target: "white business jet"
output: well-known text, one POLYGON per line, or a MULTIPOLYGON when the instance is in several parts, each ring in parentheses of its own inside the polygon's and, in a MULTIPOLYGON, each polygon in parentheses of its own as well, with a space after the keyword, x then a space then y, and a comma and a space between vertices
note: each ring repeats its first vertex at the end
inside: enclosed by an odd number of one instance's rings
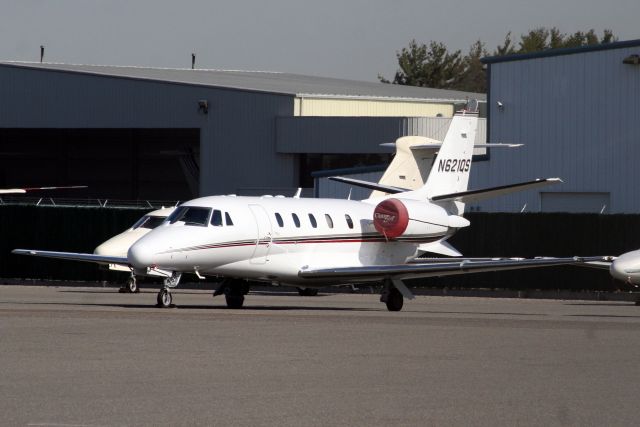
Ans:
POLYGON ((172 306, 171 289, 178 286, 182 273, 193 273, 199 277, 214 276, 224 278, 214 296, 224 294, 228 308, 241 308, 249 288, 249 280, 307 288, 314 288, 351 283, 380 282, 384 284, 381 300, 391 312, 401 310, 404 298, 412 299, 413 295, 404 283, 405 279, 580 263, 601 258, 556 258, 464 260, 411 263, 421 250, 439 253, 458 252, 445 242, 456 231, 469 225, 469 221, 462 217, 465 202, 543 186, 558 182, 557 178, 545 179, 481 190, 467 190, 478 113, 474 107, 456 114, 424 185, 417 190, 381 189, 391 195, 362 201, 273 197, 212 196, 191 200, 178 207, 164 223, 135 242, 124 257, 17 249, 13 253, 26 255, 128 265, 135 274, 160 274, 165 276, 164 284, 157 296, 158 307, 172 306))
MULTIPOLYGON (((169 215, 175 210, 175 206, 152 211, 144 215, 129 228, 123 232, 116 235, 96 247, 94 251, 95 255, 126 258, 130 246, 143 236, 164 222, 169 215)), ((132 272, 131 268, 126 264, 117 264, 111 263, 107 265, 110 270, 130 273, 130 276, 125 285, 120 288, 120 292, 138 293, 139 289, 136 277, 132 272)))
MULTIPOLYGON (((636 250, 624 253, 617 257, 606 257, 602 260, 587 262, 585 266, 600 268, 609 270, 611 276, 635 288, 640 287, 640 250, 636 250)), ((640 305, 640 294, 636 300, 636 305, 640 305)))

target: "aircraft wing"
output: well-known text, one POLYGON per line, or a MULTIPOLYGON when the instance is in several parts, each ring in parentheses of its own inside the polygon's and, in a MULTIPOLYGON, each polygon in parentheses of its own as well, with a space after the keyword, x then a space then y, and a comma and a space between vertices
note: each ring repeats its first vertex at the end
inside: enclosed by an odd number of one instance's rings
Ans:
POLYGON ((517 269, 565 265, 574 265, 583 264, 587 262, 602 261, 604 257, 598 256, 596 257, 579 257, 559 258, 545 257, 526 259, 519 258, 497 259, 458 259, 454 261, 448 261, 444 259, 430 262, 393 265, 365 266, 314 269, 310 268, 300 270, 298 276, 302 278, 315 279, 343 279, 347 282, 388 278, 397 279, 405 279, 454 275, 482 272, 513 270, 517 269))
POLYGON ((465 202, 481 200, 521 191, 545 186, 562 182, 561 178, 549 178, 545 179, 538 179, 531 181, 490 188, 466 191, 457 193, 445 194, 431 197, 431 200, 435 202, 446 201, 454 201, 465 202))
POLYGON ((81 186, 54 186, 44 187, 22 188, 4 189, 0 189, 0 194, 23 194, 29 191, 46 190, 69 189, 83 189, 88 187, 83 185, 81 186))
POLYGON ((101 255, 82 253, 47 251, 23 249, 16 249, 12 250, 12 254, 22 255, 69 260, 91 262, 102 264, 115 264, 129 266, 128 258, 124 257, 105 256, 101 255))
POLYGON ((383 185, 367 181, 335 176, 328 179, 365 188, 370 189, 381 191, 386 193, 395 194, 410 191, 409 189, 391 186, 383 185))

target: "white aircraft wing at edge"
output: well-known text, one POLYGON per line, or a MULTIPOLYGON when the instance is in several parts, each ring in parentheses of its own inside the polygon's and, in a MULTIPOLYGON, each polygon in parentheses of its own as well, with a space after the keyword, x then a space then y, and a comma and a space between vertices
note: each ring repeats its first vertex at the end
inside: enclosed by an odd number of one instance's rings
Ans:
POLYGON ((347 281, 362 280, 387 277, 400 280, 405 279, 463 274, 474 272, 503 271, 515 269, 561 265, 583 264, 587 262, 602 261, 604 257, 599 256, 595 257, 583 257, 555 258, 549 257, 526 259, 484 259, 480 260, 464 259, 459 259, 455 261, 442 261, 413 264, 387 265, 317 269, 309 268, 300 270, 298 274, 300 278, 316 279, 343 278, 347 281))

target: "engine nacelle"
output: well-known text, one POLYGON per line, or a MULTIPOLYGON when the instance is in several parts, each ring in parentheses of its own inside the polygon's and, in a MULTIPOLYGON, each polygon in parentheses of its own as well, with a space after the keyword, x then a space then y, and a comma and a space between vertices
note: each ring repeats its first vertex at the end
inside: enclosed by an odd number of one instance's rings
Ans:
POLYGON ((424 202, 409 200, 402 200, 391 198, 379 203, 374 210, 373 223, 376 230, 388 238, 392 239, 401 236, 440 236, 446 233, 449 228, 460 228, 469 225, 468 220, 456 215, 451 215, 442 207, 424 202))

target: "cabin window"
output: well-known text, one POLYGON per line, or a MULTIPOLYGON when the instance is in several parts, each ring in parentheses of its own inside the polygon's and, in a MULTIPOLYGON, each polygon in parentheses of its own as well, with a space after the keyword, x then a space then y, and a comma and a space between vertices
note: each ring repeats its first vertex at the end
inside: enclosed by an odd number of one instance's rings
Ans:
POLYGON ((313 214, 310 213, 308 214, 310 222, 313 228, 317 228, 317 222, 313 214))
POLYGON ((325 218, 327 223, 327 225, 329 228, 333 228, 333 221, 329 214, 325 214, 325 218))
POLYGON ((295 225, 297 228, 300 228, 300 221, 298 217, 295 213, 292 213, 292 217, 295 225))
POLYGON ((275 217, 277 222, 280 228, 284 226, 284 222, 281 215, 279 213, 275 213, 275 217))
POLYGON ((353 222, 351 218, 348 214, 345 214, 345 218, 348 226, 350 229, 353 229, 353 222))
POLYGON ((217 210, 213 210, 213 213, 211 219, 211 224, 214 226, 223 226, 222 213, 221 211, 216 209, 217 210))
POLYGON ((225 218, 227 227, 228 226, 233 226, 234 224, 228 212, 225 212, 225 218))
POLYGON ((210 214, 211 214, 211 208, 191 206, 181 206, 172 213, 167 219, 170 224, 173 224, 179 221, 189 226, 207 226, 210 214))

